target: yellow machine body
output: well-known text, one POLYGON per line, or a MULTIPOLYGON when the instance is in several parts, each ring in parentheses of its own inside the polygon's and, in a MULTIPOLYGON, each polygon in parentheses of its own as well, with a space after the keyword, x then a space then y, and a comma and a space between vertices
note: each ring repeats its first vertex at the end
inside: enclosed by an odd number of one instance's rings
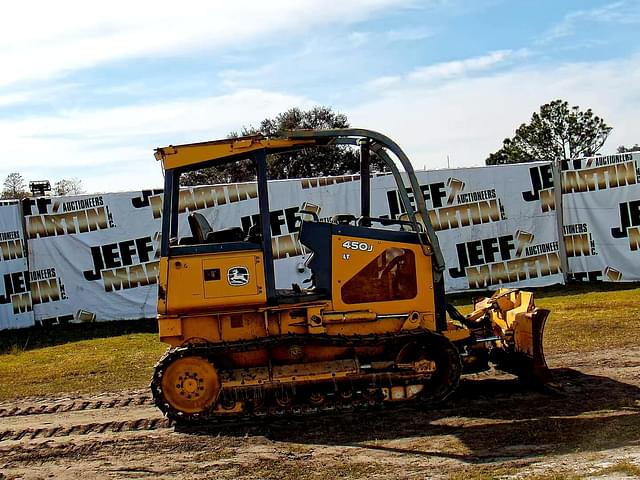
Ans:
POLYGON ((160 340, 177 347, 192 338, 200 338, 213 342, 233 341, 271 335, 323 333, 334 335, 372 334, 408 329, 423 328, 435 331, 435 307, 430 257, 425 257, 417 245, 392 243, 379 240, 370 242, 371 251, 353 250, 342 245, 361 244, 360 240, 352 237, 337 236, 332 239, 334 251, 344 252, 333 256, 333 291, 338 293, 330 300, 288 305, 284 308, 267 306, 262 253, 257 251, 182 256, 160 261, 160 289, 167 293, 158 301, 160 340), (359 281, 357 274, 382 255, 388 256, 399 253, 411 259, 408 292, 390 292, 393 282, 399 283, 402 276, 391 267, 376 279, 378 287, 369 276, 359 281), (232 286, 225 275, 235 266, 247 266, 248 280, 244 286, 232 286), (314 316, 322 319, 319 324, 311 320, 314 316), (416 311, 416 305, 421 305, 420 311, 416 311), (300 310, 306 313, 300 318, 300 310), (426 286, 418 290, 417 285, 426 286))

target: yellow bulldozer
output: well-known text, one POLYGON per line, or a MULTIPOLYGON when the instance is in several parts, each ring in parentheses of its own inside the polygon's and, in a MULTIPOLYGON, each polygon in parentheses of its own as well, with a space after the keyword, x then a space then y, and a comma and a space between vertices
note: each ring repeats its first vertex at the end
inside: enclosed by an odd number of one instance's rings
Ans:
POLYGON ((545 380, 548 373, 542 350, 542 332, 549 311, 535 307, 531 292, 504 289, 476 302, 474 312, 464 316, 445 301, 443 256, 427 210, 425 200, 408 157, 394 141, 376 132, 360 129, 290 131, 278 139, 258 135, 155 149, 155 157, 162 162, 165 176, 158 300, 159 338, 171 347, 155 367, 151 387, 157 407, 169 418, 179 422, 199 422, 222 418, 297 414, 408 402, 428 406, 444 400, 455 390, 463 373, 484 371, 492 366, 527 378, 545 380), (299 241, 310 254, 306 263, 311 273, 308 285, 277 289, 274 266, 267 171, 269 155, 304 149, 323 148, 333 145, 353 145, 360 153, 360 216, 343 214, 321 221, 314 209, 299 211, 299 241), (249 160, 255 169, 259 213, 258 222, 245 232, 240 226, 215 230, 199 211, 188 212, 188 233, 179 232, 180 175, 211 166, 219 167, 249 160), (406 214, 398 219, 371 216, 370 156, 383 160, 393 176, 406 214), (402 175, 394 159, 405 169, 402 175))

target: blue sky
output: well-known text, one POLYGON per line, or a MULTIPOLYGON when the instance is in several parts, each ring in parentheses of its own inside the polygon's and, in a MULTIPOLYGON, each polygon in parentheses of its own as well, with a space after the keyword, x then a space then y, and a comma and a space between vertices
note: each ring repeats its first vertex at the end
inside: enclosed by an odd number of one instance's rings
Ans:
POLYGON ((223 2, 191 1, 31 2, 27 0, 4 8, 0 38, 0 140, 5 155, 0 165, 0 181, 10 172, 18 171, 28 180, 80 177, 87 192, 131 190, 161 186, 161 170, 152 157, 153 148, 170 144, 215 139, 294 106, 328 105, 348 116, 353 126, 379 130, 397 140, 418 168, 443 168, 448 154, 454 167, 478 165, 542 104, 558 97, 594 111, 615 128, 602 152, 613 152, 618 145, 640 143, 637 115, 640 105, 640 0, 367 0, 245 1, 223 2))

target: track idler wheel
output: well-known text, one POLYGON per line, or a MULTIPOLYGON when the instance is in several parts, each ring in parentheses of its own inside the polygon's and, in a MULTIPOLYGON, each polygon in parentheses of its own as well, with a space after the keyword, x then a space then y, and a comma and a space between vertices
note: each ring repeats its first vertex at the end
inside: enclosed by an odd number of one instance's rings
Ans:
POLYGON ((308 401, 313 407, 320 407, 324 405, 326 401, 326 395, 322 392, 316 391, 309 394, 308 401))
POLYGON ((403 346, 396 358, 396 364, 400 366, 410 366, 416 373, 423 374, 428 379, 422 382, 423 388, 417 395, 416 400, 422 404, 429 405, 434 405, 446 399, 457 388, 462 371, 462 365, 461 358, 456 347, 445 337, 437 334, 430 334, 422 338, 417 339, 403 346))
POLYGON ((220 392, 220 383, 216 369, 206 358, 194 355, 173 356, 170 354, 157 365, 152 384, 152 388, 157 405, 170 419, 187 421, 198 418, 206 413, 217 400, 220 392))

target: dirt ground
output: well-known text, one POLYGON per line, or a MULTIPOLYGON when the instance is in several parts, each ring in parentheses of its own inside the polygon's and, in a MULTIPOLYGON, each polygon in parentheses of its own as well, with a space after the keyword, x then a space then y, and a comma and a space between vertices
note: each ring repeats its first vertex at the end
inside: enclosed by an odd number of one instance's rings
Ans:
POLYGON ((488 479, 497 476, 520 478, 636 478, 640 469, 640 348, 591 353, 553 355, 548 358, 559 392, 532 391, 510 376, 492 373, 464 378, 456 394, 440 409, 425 411, 405 407, 354 413, 274 420, 256 425, 177 429, 161 416, 146 391, 132 391, 81 397, 30 399, 0 404, 0 479, 154 478, 285 479, 430 478, 488 479))

